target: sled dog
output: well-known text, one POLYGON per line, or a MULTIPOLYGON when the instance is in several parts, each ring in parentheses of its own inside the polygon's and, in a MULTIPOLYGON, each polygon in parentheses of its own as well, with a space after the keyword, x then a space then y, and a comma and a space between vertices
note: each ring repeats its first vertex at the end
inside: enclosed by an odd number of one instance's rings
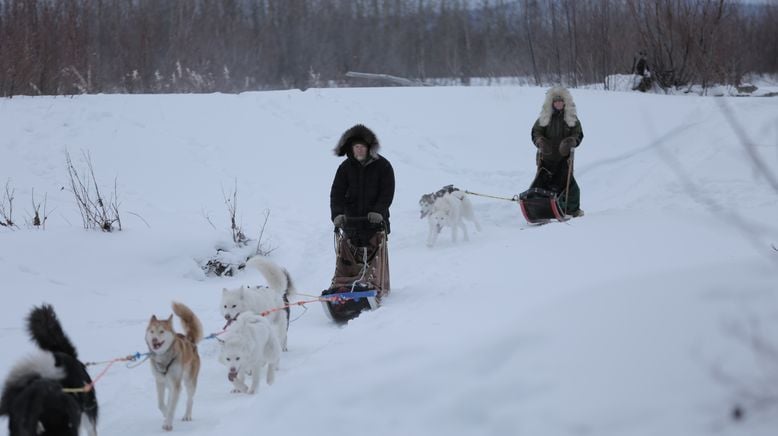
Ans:
POLYGON ((422 219, 428 216, 432 212, 435 201, 445 195, 455 191, 460 191, 452 185, 446 185, 434 193, 424 194, 419 201, 420 209, 420 218, 422 219))
POLYGON ((151 370, 156 383, 158 406, 164 417, 163 429, 167 431, 172 430, 172 421, 181 391, 182 381, 187 391, 187 400, 186 411, 183 417, 184 422, 192 420, 192 411, 193 399, 196 389, 200 363, 197 345, 203 337, 203 331, 202 324, 193 312, 185 305, 174 301, 172 307, 174 313, 180 318, 184 328, 185 334, 176 333, 173 324, 173 314, 163 321, 152 315, 146 330, 145 339, 150 352, 151 370), (168 394, 167 403, 165 399, 166 389, 168 394))
POLYGON ((234 322, 230 324, 225 334, 221 337, 223 341, 220 352, 219 361, 228 367, 228 378, 234 385, 233 393, 244 392, 252 395, 258 390, 263 367, 267 366, 266 381, 269 386, 274 382, 275 372, 278 368, 281 354, 281 348, 274 328, 266 317, 248 311, 240 314, 234 322), (248 375, 252 377, 251 387, 246 386, 245 379, 248 375))
POLYGON ((220 307, 221 313, 229 323, 235 320, 239 314, 248 311, 258 314, 265 313, 275 331, 283 350, 287 351, 287 335, 289 320, 289 309, 275 311, 271 313, 265 312, 283 307, 295 292, 289 273, 283 268, 262 256, 255 256, 247 261, 246 266, 258 269, 270 286, 243 287, 232 289, 223 289, 220 307))
POLYGON ((465 242, 469 240, 468 232, 464 220, 471 221, 479 232, 481 229, 480 225, 475 217, 472 204, 466 194, 460 190, 453 190, 452 192, 446 193, 436 199, 432 205, 427 216, 429 228, 427 243, 427 247, 433 247, 437 240, 438 236, 444 227, 450 227, 452 230, 452 239, 455 243, 458 238, 458 232, 461 228, 465 242))
POLYGON ((78 360, 76 349, 62 328, 52 306, 44 305, 32 309, 27 319, 27 329, 32 339, 42 350, 19 361, 11 370, 6 379, 0 402, 0 415, 7 415, 9 419, 9 436, 56 435, 77 436, 82 422, 90 436, 95 436, 98 413, 98 405, 94 389, 85 390, 85 385, 91 385, 92 381, 83 363, 78 360), (67 392, 63 389, 83 389, 83 392, 67 392), (86 420, 82 421, 82 415, 86 416, 86 420))

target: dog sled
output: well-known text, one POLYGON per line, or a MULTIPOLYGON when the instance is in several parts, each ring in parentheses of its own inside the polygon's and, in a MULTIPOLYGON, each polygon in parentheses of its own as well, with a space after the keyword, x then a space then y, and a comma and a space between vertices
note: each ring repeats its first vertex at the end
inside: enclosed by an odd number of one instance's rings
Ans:
POLYGON ((553 182, 554 177, 543 168, 538 160, 538 170, 532 183, 527 190, 518 195, 518 200, 522 214, 528 223, 540 225, 556 220, 560 222, 568 221, 570 217, 567 213, 567 203, 573 166, 574 149, 571 149, 567 166, 568 170, 564 186, 559 186, 561 182, 553 182))
POLYGON ((544 224, 554 220, 562 222, 568 219, 564 214, 564 209, 557 194, 552 191, 535 187, 527 190, 519 194, 519 204, 523 215, 526 221, 531 224, 544 224))
POLYGON ((336 226, 334 238, 336 257, 336 268, 330 287, 321 293, 322 301, 325 312, 332 321, 339 323, 344 323, 357 317, 362 311, 376 309, 381 306, 382 299, 388 295, 390 289, 386 230, 384 224, 370 224, 365 217, 347 217, 342 229, 336 226))

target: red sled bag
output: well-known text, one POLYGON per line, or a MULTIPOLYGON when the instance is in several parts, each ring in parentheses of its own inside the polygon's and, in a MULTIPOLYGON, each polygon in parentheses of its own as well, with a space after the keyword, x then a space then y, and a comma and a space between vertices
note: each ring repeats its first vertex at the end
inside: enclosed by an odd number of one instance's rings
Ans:
POLYGON ((555 192, 541 188, 531 188, 519 194, 519 203, 523 216, 528 223, 535 224, 539 224, 546 223, 554 219, 561 222, 567 220, 562 211, 563 209, 560 204, 560 200, 555 192))

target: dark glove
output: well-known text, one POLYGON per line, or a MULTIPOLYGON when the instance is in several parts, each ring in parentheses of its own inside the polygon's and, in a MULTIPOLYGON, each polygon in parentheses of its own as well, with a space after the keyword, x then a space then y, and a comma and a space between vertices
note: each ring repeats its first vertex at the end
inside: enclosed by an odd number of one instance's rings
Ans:
POLYGON ((381 223, 383 221, 383 217, 380 213, 374 212, 370 212, 367 214, 367 218, 370 223, 375 224, 381 223))
POLYGON ((333 219, 333 223, 335 227, 342 228, 346 221, 346 216, 343 214, 339 214, 333 219))
POLYGON ((535 143, 536 147, 540 150, 541 154, 548 156, 552 154, 552 150, 551 145, 548 140, 544 137, 541 136, 536 139, 535 143))
POLYGON ((565 157, 569 156, 572 148, 575 147, 577 142, 575 138, 571 137, 567 137, 562 140, 559 146, 559 151, 561 156, 565 157))

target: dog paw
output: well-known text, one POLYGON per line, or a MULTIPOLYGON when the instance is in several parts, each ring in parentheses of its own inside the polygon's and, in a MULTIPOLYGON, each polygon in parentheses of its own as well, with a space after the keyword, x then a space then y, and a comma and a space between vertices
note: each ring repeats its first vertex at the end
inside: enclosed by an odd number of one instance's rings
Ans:
POLYGON ((182 419, 182 421, 192 421, 192 419, 191 415, 185 415, 182 419))
POLYGON ((162 429, 166 431, 172 431, 173 427, 172 424, 163 424, 162 429))
POLYGON ((246 394, 253 395, 257 392, 253 389, 249 389, 246 394))

